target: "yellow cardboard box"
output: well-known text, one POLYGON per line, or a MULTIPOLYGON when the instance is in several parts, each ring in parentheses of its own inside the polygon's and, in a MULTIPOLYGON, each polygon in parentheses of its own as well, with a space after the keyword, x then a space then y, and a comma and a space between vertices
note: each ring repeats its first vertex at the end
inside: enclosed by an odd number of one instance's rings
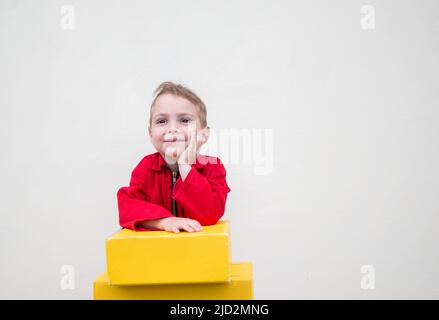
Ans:
POLYGON ((212 283, 202 284, 198 283, 182 284, 150 285, 126 286, 111 285, 106 271, 94 280, 94 300, 195 300, 253 300, 253 271, 251 262, 231 263, 231 276, 230 281, 222 283, 212 283))
POLYGON ((211 226, 203 226, 203 230, 199 232, 183 232, 175 233, 164 231, 135 231, 127 229, 123 229, 106 239, 107 270, 110 283, 114 285, 172 284, 183 283, 203 283, 224 282, 230 280, 231 262, 231 252, 228 221, 220 221, 216 224, 211 226))

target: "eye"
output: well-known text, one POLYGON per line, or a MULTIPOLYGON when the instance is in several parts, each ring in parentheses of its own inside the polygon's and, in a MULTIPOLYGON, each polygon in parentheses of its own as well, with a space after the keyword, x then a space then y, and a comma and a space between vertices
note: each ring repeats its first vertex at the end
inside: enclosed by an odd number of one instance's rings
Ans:
POLYGON ((164 119, 158 119, 157 121, 156 119, 156 124, 162 124, 166 122, 166 120, 164 119))
POLYGON ((190 122, 192 120, 189 118, 182 118, 181 121, 186 124, 190 122))

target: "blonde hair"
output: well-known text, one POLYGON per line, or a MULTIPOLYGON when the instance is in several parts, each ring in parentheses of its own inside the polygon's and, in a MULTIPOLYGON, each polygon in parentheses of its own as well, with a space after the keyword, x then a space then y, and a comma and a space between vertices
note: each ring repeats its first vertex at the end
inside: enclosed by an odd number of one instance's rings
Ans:
POLYGON ((161 95, 166 94, 170 94, 187 99, 189 101, 197 108, 198 114, 199 119, 201 124, 201 128, 205 128, 207 125, 207 112, 206 107, 203 101, 192 91, 188 88, 180 84, 176 84, 167 80, 166 82, 161 83, 158 87, 154 92, 154 98, 151 104, 150 111, 150 117, 149 121, 150 127, 152 122, 152 108, 157 99, 161 95))

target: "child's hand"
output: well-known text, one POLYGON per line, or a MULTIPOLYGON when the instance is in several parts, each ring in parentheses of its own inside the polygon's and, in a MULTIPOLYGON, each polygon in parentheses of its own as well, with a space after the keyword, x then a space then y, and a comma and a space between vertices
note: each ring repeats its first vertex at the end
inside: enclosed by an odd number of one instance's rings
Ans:
POLYGON ((184 230, 188 232, 201 231, 202 227, 198 221, 191 219, 187 218, 173 217, 167 217, 169 218, 164 218, 159 220, 158 224, 158 228, 163 230, 172 232, 177 233, 181 230, 184 230))
POLYGON ((194 164, 197 156, 197 146, 198 148, 197 137, 196 126, 193 124, 189 126, 188 134, 188 138, 189 142, 187 147, 179 156, 177 162, 179 164, 186 164, 190 165, 194 164))

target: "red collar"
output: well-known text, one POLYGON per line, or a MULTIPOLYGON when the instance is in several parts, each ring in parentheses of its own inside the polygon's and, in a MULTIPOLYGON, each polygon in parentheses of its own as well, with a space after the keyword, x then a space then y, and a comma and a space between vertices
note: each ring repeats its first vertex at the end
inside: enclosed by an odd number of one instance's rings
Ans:
MULTIPOLYGON (((167 164, 165 160, 161 154, 159 153, 161 152, 156 152, 154 155, 154 157, 152 163, 152 169, 158 171, 160 171, 162 167, 163 166, 167 166, 167 164)), ((200 162, 200 158, 205 156, 199 155, 198 156, 196 159, 196 161, 192 166, 196 168, 196 169, 204 167, 204 166, 205 165, 200 162)))

